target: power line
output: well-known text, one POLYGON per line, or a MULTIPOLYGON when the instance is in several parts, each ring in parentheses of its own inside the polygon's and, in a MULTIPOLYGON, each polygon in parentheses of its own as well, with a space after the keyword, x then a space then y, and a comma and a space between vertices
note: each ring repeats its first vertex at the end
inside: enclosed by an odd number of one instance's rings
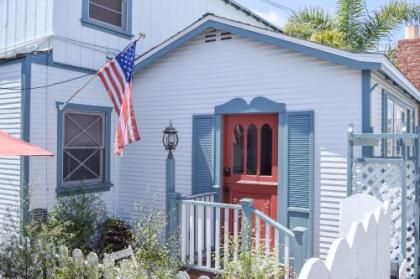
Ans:
POLYGON ((296 11, 286 6, 282 5, 270 0, 259 0, 265 3, 280 9, 285 10, 288 12, 293 13, 297 12, 296 11))
POLYGON ((74 81, 91 75, 92 74, 86 74, 77 77, 49 84, 41 86, 27 88, 19 87, 0 87, 0 90, 10 90, 15 92, 19 92, 26 89, 30 89, 31 90, 36 89, 40 89, 54 86, 74 81))

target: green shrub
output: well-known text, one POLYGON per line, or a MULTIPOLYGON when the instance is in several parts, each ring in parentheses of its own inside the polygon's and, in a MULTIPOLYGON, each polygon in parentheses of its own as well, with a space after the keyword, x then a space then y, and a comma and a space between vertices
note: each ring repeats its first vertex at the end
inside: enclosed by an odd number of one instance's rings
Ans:
POLYGON ((98 195, 81 193, 81 194, 60 198, 56 206, 49 215, 45 224, 29 224, 28 229, 28 233, 32 238, 37 237, 37 234, 47 234, 50 239, 55 243, 59 245, 64 245, 71 249, 79 248, 84 252, 88 252, 94 250, 96 241, 96 236, 99 230, 100 226, 106 218, 106 210, 105 205, 98 195))
MULTIPOLYGON (((276 259, 273 255, 266 256, 264 250, 256 251, 255 248, 251 250, 253 251, 239 253, 237 261, 235 260, 231 257, 230 257, 227 265, 224 272, 220 273, 218 276, 219 279, 283 279, 285 274, 285 269, 281 267, 276 259)), ((291 273, 289 278, 295 278, 291 273)))

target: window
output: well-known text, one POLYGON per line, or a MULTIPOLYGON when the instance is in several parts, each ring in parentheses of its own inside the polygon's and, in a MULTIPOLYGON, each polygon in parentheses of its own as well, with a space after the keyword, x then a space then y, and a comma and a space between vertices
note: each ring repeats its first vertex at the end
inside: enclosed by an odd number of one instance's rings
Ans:
POLYGON ((83 189, 87 191, 105 189, 109 188, 109 184, 110 132, 110 115, 111 109, 99 107, 69 104, 63 112, 59 110, 58 129, 58 148, 57 152, 58 168, 58 190, 64 192, 83 189))
POLYGON ((271 176, 272 168, 272 130, 269 124, 264 124, 261 130, 261 159, 260 174, 263 175, 271 176))
POLYGON ((83 0, 83 8, 82 23, 84 24, 101 30, 107 32, 128 37, 132 37, 131 30, 131 0, 83 0))
POLYGON ((126 8, 124 3, 127 3, 123 0, 89 0, 89 18, 96 20, 119 27, 123 29, 125 28, 125 22, 124 18, 126 15, 126 8))
POLYGON ((233 132, 233 173, 238 174, 242 174, 243 170, 243 159, 244 139, 244 133, 243 129, 241 125, 236 125, 233 132))
POLYGON ((250 175, 256 175, 257 173, 257 129, 255 125, 251 125, 248 127, 247 136, 247 174, 250 175))
MULTIPOLYGON (((403 128, 403 127, 407 127, 407 132, 414 132, 416 122, 415 117, 414 109, 407 104, 400 100, 386 93, 386 101, 385 106, 386 112, 386 116, 385 133, 401 133, 403 128)), ((387 139, 385 144, 386 156, 400 156, 401 154, 400 144, 396 141, 391 139, 387 139)))

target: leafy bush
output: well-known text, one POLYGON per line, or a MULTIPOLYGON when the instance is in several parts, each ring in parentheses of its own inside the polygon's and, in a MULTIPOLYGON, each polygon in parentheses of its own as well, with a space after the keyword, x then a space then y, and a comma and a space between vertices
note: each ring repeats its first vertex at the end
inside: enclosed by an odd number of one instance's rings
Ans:
POLYGON ((178 249, 175 238, 171 237, 165 242, 163 238, 166 222, 165 223, 166 215, 160 211, 157 207, 152 205, 151 207, 147 208, 139 209, 135 221, 135 245, 134 249, 136 257, 139 263, 146 271, 148 275, 148 278, 152 278, 152 273, 156 278, 163 279, 174 279, 180 267, 179 258, 177 254, 178 249))
POLYGON ((98 244, 98 252, 101 254, 105 253, 109 253, 121 250, 126 248, 131 245, 134 239, 133 233, 130 226, 122 220, 113 218, 108 218, 100 227, 100 236, 98 244))
POLYGON ((77 195, 61 198, 59 199, 57 204, 48 217, 46 223, 42 224, 32 223, 28 224, 28 233, 31 238, 36 238, 38 234, 46 234, 55 244, 64 245, 72 249, 77 248, 85 252, 94 250, 96 240, 96 236, 99 230, 100 226, 106 218, 106 210, 105 205, 98 195, 81 193, 77 195))
MULTIPOLYGON (((237 260, 230 258, 224 272, 220 273, 218 276, 219 279, 280 279, 284 278, 285 273, 285 269, 281 267, 276 259, 273 255, 266 256, 264 251, 257 251, 253 248, 252 251, 239 253, 237 260)), ((292 273, 289 278, 295 278, 292 273)))

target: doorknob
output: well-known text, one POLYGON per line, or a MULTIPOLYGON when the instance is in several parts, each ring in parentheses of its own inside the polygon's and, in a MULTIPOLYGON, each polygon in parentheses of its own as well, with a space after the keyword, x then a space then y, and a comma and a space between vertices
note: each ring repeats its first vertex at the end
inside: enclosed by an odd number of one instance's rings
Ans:
POLYGON ((230 191, 228 186, 226 184, 223 188, 223 190, 226 194, 227 193, 230 191))
POLYGON ((231 174, 231 169, 228 167, 227 167, 223 169, 223 173, 225 177, 229 177, 231 174))

